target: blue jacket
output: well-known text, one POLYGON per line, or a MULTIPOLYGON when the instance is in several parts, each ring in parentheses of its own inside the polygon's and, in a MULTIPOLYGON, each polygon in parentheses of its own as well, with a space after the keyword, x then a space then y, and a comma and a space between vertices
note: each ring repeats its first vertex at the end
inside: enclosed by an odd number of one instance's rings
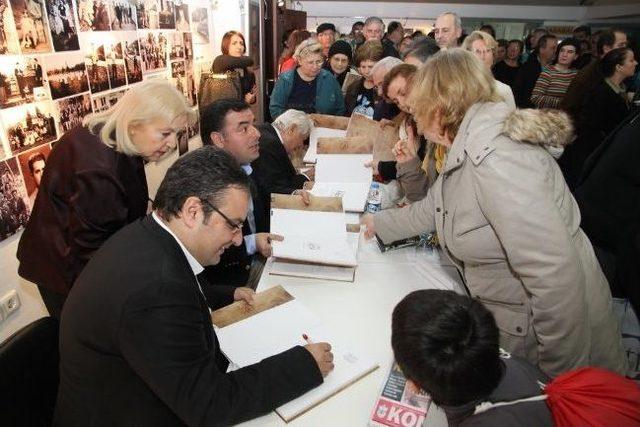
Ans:
MULTIPOLYGON (((316 96, 315 108, 317 113, 343 116, 345 111, 345 104, 340 85, 332 74, 322 68, 317 77, 316 96)), ((269 108, 272 120, 284 112, 287 108, 288 99, 293 86, 295 69, 282 74, 278 79, 271 94, 269 108)))

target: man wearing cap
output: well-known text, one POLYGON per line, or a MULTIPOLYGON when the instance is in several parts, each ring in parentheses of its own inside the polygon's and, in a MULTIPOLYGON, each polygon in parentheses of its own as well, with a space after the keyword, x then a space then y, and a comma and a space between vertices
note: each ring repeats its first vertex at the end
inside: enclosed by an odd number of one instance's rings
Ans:
POLYGON ((331 46, 328 52, 328 59, 322 67, 331 73, 338 81, 341 87, 342 87, 346 74, 349 72, 349 65, 352 60, 352 52, 350 44, 343 40, 336 40, 331 46))
POLYGON ((335 37, 336 29, 333 23, 323 23, 318 26, 316 31, 317 35, 318 42, 322 45, 322 50, 324 58, 328 58, 330 48, 335 41, 335 37))

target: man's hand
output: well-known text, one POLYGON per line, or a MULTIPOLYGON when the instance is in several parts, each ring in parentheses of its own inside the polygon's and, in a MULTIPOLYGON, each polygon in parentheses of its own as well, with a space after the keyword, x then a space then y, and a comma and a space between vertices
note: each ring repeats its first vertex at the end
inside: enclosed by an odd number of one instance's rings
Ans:
POLYGON ((306 206, 310 205, 311 201, 312 195, 309 191, 302 189, 297 189, 299 190, 295 190, 292 194, 301 196, 303 202, 306 206))
POLYGON ((307 177, 309 181, 313 181, 315 178, 315 166, 309 166, 302 174, 307 177))
POLYGON ((378 168, 379 162, 375 161, 372 160, 372 161, 365 162, 364 166, 372 169, 373 175, 379 175, 379 171, 378 168))
POLYGON ((272 253, 272 248, 271 241, 275 240, 280 241, 284 240, 284 237, 276 234, 268 233, 256 233, 256 248, 259 253, 266 258, 270 257, 272 253))
POLYGON ((303 187, 304 190, 310 190, 312 189, 314 185, 314 181, 312 180, 304 182, 303 187))
POLYGON ((315 360, 321 372, 324 378, 334 367, 334 362, 333 364, 334 357, 331 351, 331 345, 325 342, 316 343, 308 344, 304 346, 311 354, 315 360))
POLYGON ((365 230, 364 235, 366 239, 370 239, 375 236, 376 232, 375 231, 375 225, 374 218, 372 214, 366 214, 361 217, 360 224, 361 224, 365 226, 365 230))
POLYGON ((255 291, 253 289, 246 287, 240 287, 235 289, 233 297, 234 301, 238 301, 242 300, 246 302, 248 305, 252 306, 254 302, 255 291))
POLYGON ((413 159, 417 157, 417 138, 412 126, 407 124, 405 127, 407 134, 407 139, 398 141, 392 150, 392 151, 396 158, 397 162, 404 163, 413 159))

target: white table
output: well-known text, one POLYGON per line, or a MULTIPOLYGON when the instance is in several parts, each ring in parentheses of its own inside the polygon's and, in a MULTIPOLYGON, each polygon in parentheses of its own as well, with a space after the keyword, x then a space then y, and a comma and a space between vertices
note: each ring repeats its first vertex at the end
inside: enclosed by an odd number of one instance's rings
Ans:
MULTIPOLYGON (((366 426, 377 398, 391 366, 393 356, 390 343, 392 310, 403 297, 414 290, 431 288, 452 290, 462 292, 462 285, 457 272, 453 266, 443 260, 444 256, 431 255, 413 248, 406 248, 381 254, 374 241, 365 241, 361 234, 355 282, 349 283, 269 275, 269 261, 258 285, 258 292, 276 285, 282 285, 293 295, 322 319, 326 326, 339 340, 348 340, 353 343, 353 348, 360 349, 379 362, 380 368, 289 423, 292 426, 366 426)), ((282 426, 287 424, 273 411, 265 416, 246 422, 241 426, 282 426)), ((448 426, 443 411, 432 405, 428 413, 427 422, 429 426, 448 426)))

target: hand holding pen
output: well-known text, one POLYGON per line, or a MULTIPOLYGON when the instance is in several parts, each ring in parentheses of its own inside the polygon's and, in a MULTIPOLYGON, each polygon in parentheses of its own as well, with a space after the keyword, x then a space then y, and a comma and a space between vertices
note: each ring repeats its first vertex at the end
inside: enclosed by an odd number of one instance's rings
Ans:
POLYGON ((315 343, 312 340, 307 334, 303 334, 302 337, 308 343, 304 347, 310 352, 317 364, 324 378, 334 367, 333 361, 334 357, 331 351, 331 345, 325 342, 315 343))

